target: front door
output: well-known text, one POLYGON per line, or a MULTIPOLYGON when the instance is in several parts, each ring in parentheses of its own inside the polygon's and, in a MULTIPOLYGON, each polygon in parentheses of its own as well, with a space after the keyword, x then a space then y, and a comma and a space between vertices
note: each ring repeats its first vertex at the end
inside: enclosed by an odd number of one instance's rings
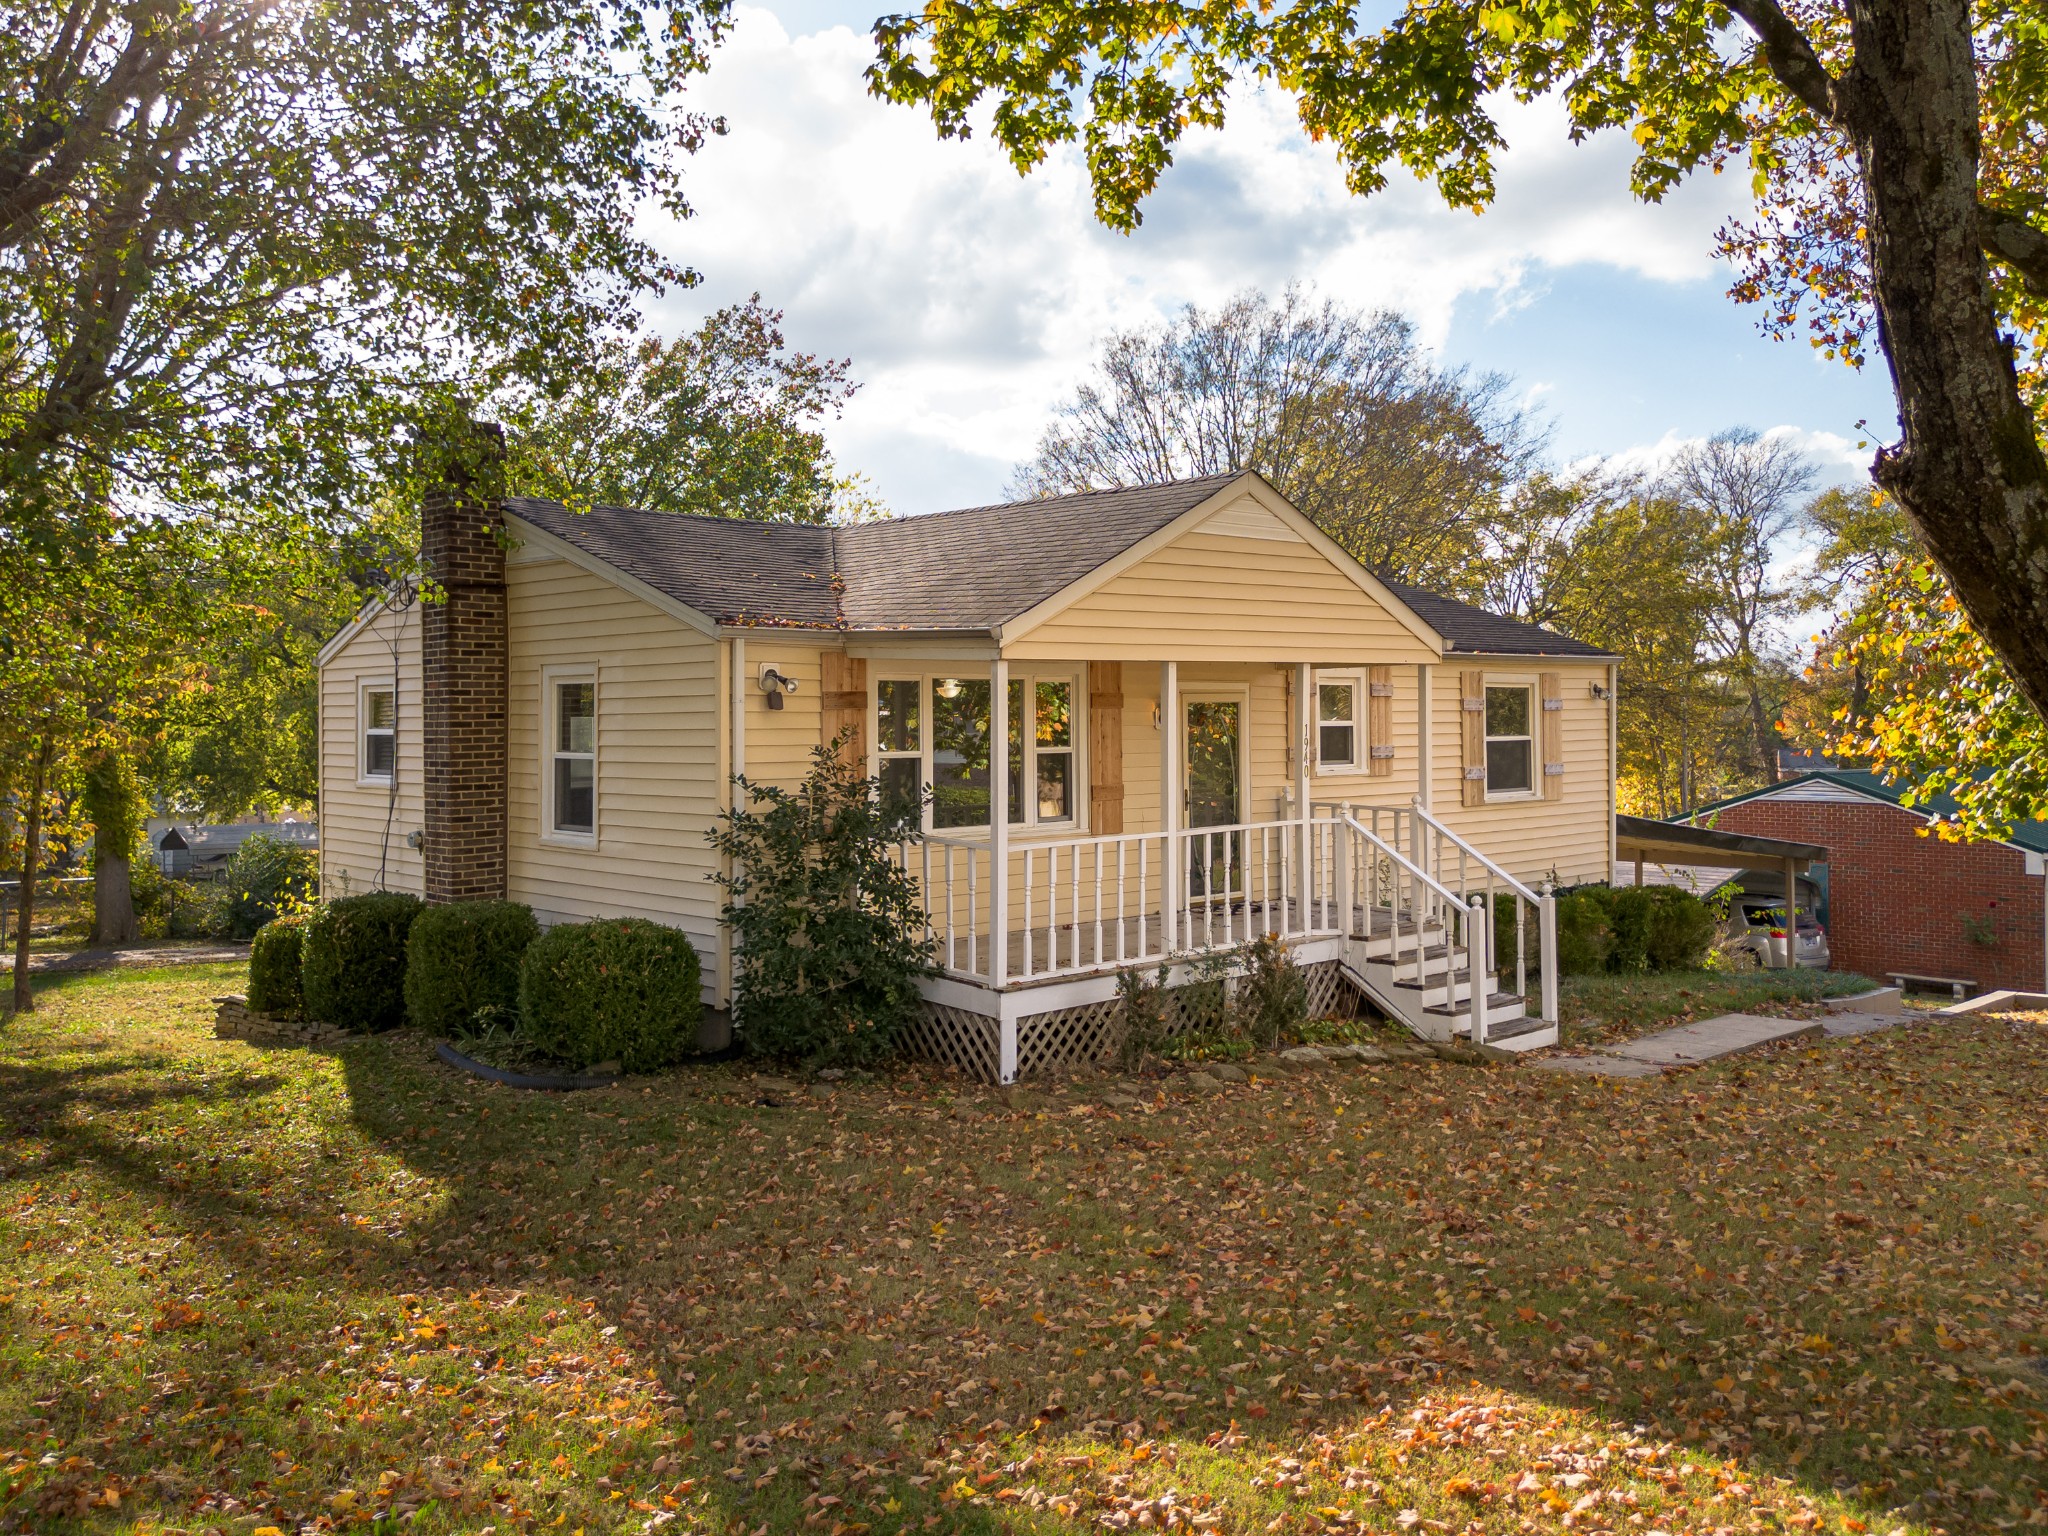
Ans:
MULTIPOLYGON (((1184 817, 1187 829, 1232 827, 1243 821, 1244 782, 1243 733, 1246 704, 1241 694, 1186 697, 1183 708, 1184 817)), ((1241 831, 1189 839, 1188 895, 1192 898, 1226 898, 1243 890, 1243 839, 1241 831)))

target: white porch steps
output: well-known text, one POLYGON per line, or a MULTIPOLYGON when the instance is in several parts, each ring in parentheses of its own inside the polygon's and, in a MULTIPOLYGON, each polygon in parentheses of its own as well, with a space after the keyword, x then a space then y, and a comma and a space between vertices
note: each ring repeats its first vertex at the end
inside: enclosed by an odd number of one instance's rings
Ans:
MULTIPOLYGON (((1452 951, 1442 927, 1434 922, 1424 926, 1418 978, 1415 927, 1411 921, 1392 922, 1389 914, 1373 913, 1368 936, 1347 939, 1344 969, 1348 977, 1382 1011, 1425 1040, 1442 1041, 1472 1037, 1469 1008, 1473 982, 1468 969, 1452 970, 1452 951)), ((1513 1051, 1532 1050, 1558 1044, 1558 1028, 1528 1014, 1523 997, 1501 990, 1493 973, 1481 973, 1486 1044, 1513 1051)))

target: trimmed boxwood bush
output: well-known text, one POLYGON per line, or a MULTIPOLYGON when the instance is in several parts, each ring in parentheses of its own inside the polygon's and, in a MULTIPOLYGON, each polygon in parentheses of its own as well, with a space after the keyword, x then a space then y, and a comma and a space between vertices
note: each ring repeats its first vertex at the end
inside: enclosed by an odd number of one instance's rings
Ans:
POLYGON ((257 931, 252 944, 249 973, 248 1006, 256 1012, 276 1016, 297 1015, 303 1008, 303 997, 301 976, 304 917, 298 916, 276 918, 257 931))
POLYGON ((629 918, 560 925, 545 933, 525 951, 519 978, 520 1034, 531 1046, 579 1069, 616 1059, 626 1071, 645 1071, 668 1065, 694 1048, 701 1009, 699 958, 684 933, 649 921, 629 918))
POLYGON ((304 924, 302 978, 305 1011, 314 1019, 351 1030, 370 1031, 395 1027, 403 1022, 407 942, 410 928, 423 906, 418 898, 397 892, 376 892, 334 900, 317 908, 304 924))
MULTIPOLYGON (((1715 915, 1701 899, 1677 887, 1587 886, 1557 894, 1558 965, 1561 975, 1624 974, 1698 968, 1704 965, 1716 933, 1715 915)), ((1495 951, 1503 976, 1512 974, 1514 951, 1514 897, 1497 893, 1495 904, 1495 951)), ((1539 967, 1539 943, 1534 911, 1527 915, 1527 954, 1531 973, 1539 967)))
POLYGON ((414 1023, 439 1035, 461 1035, 478 1025, 508 1018, 517 1007, 520 961, 540 932, 531 908, 512 901, 471 901, 426 907, 411 924, 404 990, 407 1013, 414 1023))

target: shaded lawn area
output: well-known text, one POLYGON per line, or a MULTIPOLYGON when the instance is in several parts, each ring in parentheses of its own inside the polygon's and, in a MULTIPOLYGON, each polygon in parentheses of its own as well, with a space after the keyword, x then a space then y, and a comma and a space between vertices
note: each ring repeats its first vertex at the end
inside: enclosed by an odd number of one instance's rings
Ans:
POLYGON ((1639 1083, 1443 1065, 1332 1069, 1112 1114, 1095 1087, 1010 1096, 910 1074, 772 1107, 732 1068, 556 1098, 485 1086, 442 1069, 411 1034, 310 1054, 212 1040, 205 998, 239 977, 226 967, 55 978, 0 1038, 0 1528, 25 1531, 822 1532, 1103 1530, 1541 1532, 1990 1531, 2044 1518, 2043 1092, 2048 1034, 2039 1022, 1973 1018, 1814 1046, 1639 1083))
POLYGON ((1752 1012, 1777 1017, 1817 1017, 1825 1012, 1818 1000, 1867 992, 1881 985, 1854 972, 1799 970, 1741 972, 1698 970, 1625 976, 1609 975, 1562 978, 1559 991, 1561 1042, 1566 1047, 1612 1045, 1696 1020, 1734 1012, 1752 1012))

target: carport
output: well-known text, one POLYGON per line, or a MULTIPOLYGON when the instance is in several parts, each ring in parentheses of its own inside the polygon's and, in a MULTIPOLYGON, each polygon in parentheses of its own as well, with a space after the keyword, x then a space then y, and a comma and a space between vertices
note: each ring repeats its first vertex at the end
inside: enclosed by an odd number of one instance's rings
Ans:
POLYGON ((1783 869, 1788 925, 1782 959, 1784 967, 1792 967, 1799 905, 1797 876, 1830 856, 1828 847, 1617 814, 1615 847, 1617 861, 1633 863, 1636 885, 1644 884, 1644 865, 1649 861, 1716 868, 1743 869, 1769 864, 1783 869))

